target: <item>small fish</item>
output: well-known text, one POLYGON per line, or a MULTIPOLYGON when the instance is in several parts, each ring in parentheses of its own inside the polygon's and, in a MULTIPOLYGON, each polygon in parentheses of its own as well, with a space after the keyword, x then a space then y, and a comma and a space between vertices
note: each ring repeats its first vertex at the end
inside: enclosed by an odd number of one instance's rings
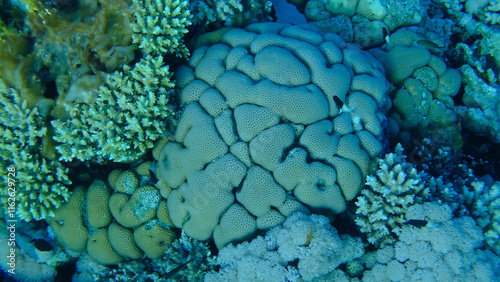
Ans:
POLYGON ((46 252, 50 251, 54 249, 46 240, 39 238, 29 241, 31 242, 29 243, 34 243, 35 248, 40 251, 45 252, 46 252))
POLYGON ((420 40, 416 41, 416 42, 419 46, 424 47, 430 49, 438 49, 443 48, 434 42, 429 40, 423 39, 420 40))
POLYGON ((425 220, 411 219, 405 222, 409 224, 410 224, 418 228, 426 227, 428 223, 429 222, 425 220))
POLYGON ((336 105, 339 110, 343 108, 342 107, 344 106, 344 104, 340 98, 336 96, 333 96, 333 99, 336 105))
POLYGON ((384 27, 382 27, 383 37, 386 38, 389 34, 388 30, 384 27))
POLYGON ((176 267, 167 273, 161 278, 165 279, 169 279, 175 276, 176 275, 188 265, 192 260, 190 260, 176 267))
POLYGON ((387 45, 390 45, 390 35, 388 30, 384 27, 382 29, 384 39, 385 39, 387 45))

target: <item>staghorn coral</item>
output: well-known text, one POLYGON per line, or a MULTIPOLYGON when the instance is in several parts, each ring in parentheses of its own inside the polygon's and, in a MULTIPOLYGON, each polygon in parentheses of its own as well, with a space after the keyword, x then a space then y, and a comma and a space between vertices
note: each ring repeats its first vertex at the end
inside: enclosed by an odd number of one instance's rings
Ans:
POLYGON ((362 187, 364 178, 383 148, 379 140, 382 133, 383 111, 388 84, 384 76, 381 65, 371 56, 352 45, 347 44, 335 34, 323 33, 311 25, 290 25, 275 23, 257 23, 244 28, 225 29, 223 33, 217 32, 218 40, 195 50, 188 66, 181 66, 176 73, 176 80, 180 88, 180 99, 185 108, 176 130, 175 141, 167 142, 156 156, 155 172, 158 178, 173 189, 168 198, 167 204, 173 224, 195 239, 206 240, 213 236, 216 244, 220 248, 229 243, 248 238, 258 229, 265 230, 282 222, 295 209, 301 209, 302 205, 330 216, 342 212, 346 206, 345 202, 353 199, 362 187))
MULTIPOLYGON (((0 120, 0 133, 3 137, 0 146, 0 167, 6 173, 8 167, 15 168, 14 182, 16 186, 16 213, 19 218, 26 221, 43 219, 54 215, 53 211, 69 198, 68 186, 71 182, 68 177, 68 169, 64 167, 57 161, 48 160, 43 156, 44 146, 43 140, 48 134, 44 117, 39 114, 38 108, 30 108, 27 101, 23 100, 16 89, 7 87, 0 78, 0 103, 2 107, 2 112, 0 120)), ((7 193, 2 193, 1 201, 4 205, 7 201, 7 193)), ((2 177, 6 184, 8 175, 3 172, 2 177)))
POLYGON ((106 76, 106 82, 99 86, 94 86, 94 94, 90 96, 88 103, 75 101, 68 101, 64 103, 65 110, 69 113, 69 117, 62 117, 51 122, 55 130, 54 139, 61 143, 57 148, 62 160, 69 161, 73 159, 99 161, 105 159, 121 162, 131 162, 139 159, 153 146, 153 142, 160 138, 167 128, 174 114, 172 107, 168 102, 174 85, 172 81, 168 66, 163 65, 163 58, 147 56, 133 66, 124 66, 123 70, 106 76))

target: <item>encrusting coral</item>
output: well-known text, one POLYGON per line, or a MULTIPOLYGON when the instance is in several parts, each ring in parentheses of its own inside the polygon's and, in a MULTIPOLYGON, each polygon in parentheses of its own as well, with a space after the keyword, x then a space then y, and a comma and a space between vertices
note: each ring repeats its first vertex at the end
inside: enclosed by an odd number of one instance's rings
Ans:
POLYGON ((394 245, 388 245, 374 252, 366 254, 361 260, 367 269, 363 274, 363 281, 413 281, 417 280, 434 281, 495 281, 499 277, 500 259, 491 252, 482 250, 483 236, 481 230, 470 217, 461 217, 452 219, 450 206, 433 202, 414 205, 404 212, 406 218, 417 220, 425 220, 428 225, 421 228, 406 224, 398 231, 399 239, 394 245))
POLYGON ((345 40, 355 42, 364 48, 380 45, 384 42, 384 39, 387 34, 401 27, 418 24, 422 19, 424 10, 418 1, 414 0, 409 1, 387 0, 354 0, 350 1, 340 0, 311 0, 307 1, 293 1, 305 3, 304 13, 308 21, 322 28, 328 29, 341 35, 345 40))
POLYGON ((276 23, 257 23, 243 29, 231 28, 205 36, 213 38, 208 44, 194 51, 188 66, 182 66, 177 70, 175 78, 180 89, 180 101, 185 108, 178 125, 174 142, 167 142, 156 156, 155 172, 158 178, 173 189, 168 198, 167 205, 173 223, 195 239, 206 240, 213 236, 218 247, 249 237, 259 228, 267 229, 283 221, 287 194, 294 193, 292 199, 311 209, 331 216, 345 210, 345 201, 352 200, 362 187, 365 178, 382 148, 379 139, 382 133, 383 111, 388 85, 381 65, 372 56, 352 45, 347 44, 335 34, 321 32, 312 25, 294 26, 276 23), (242 187, 234 193, 233 187, 242 187))
POLYGON ((160 138, 167 129, 168 125, 174 114, 173 107, 168 103, 174 84, 170 79, 172 75, 168 66, 164 65, 162 57, 148 57, 142 59, 132 67, 127 65, 122 70, 106 76, 104 85, 95 85, 93 91, 85 91, 89 94, 88 102, 76 101, 77 97, 68 97, 63 106, 69 115, 52 121, 55 131, 54 139, 61 143, 57 148, 62 160, 69 161, 73 159, 99 161, 103 159, 107 159, 119 162, 131 162, 137 160, 145 154, 147 150, 153 147, 155 141, 160 138))
POLYGON ((229 245, 221 249, 217 258, 217 262, 220 266, 220 271, 208 273, 205 277, 205 281, 254 281, 258 280, 273 281, 309 281, 327 274, 336 269, 339 265, 363 255, 364 249, 360 238, 354 238, 347 235, 339 235, 331 225, 326 217, 319 215, 308 215, 301 213, 296 213, 287 218, 283 225, 277 226, 268 231, 265 236, 260 236, 249 242, 245 242, 236 246, 229 245), (294 261, 299 261, 296 265, 292 267, 294 261))

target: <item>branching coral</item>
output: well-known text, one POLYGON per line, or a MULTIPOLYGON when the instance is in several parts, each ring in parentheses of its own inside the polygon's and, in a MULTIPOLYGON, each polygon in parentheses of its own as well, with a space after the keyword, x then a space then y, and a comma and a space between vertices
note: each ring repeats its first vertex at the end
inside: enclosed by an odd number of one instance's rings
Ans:
POLYGON ((71 160, 75 158, 82 160, 91 160, 95 161, 106 159, 122 162, 130 162, 139 159, 167 129, 168 123, 172 118, 173 114, 172 106, 168 102, 174 85, 172 81, 168 66, 163 65, 163 58, 147 56, 132 67, 127 65, 123 69, 107 76, 105 83, 97 88, 95 97, 88 103, 67 102, 63 104, 70 117, 57 119, 51 122, 55 129, 55 140, 62 143, 57 148, 62 160, 71 160))
POLYGON ((472 203, 471 212, 477 223, 484 233, 486 243, 492 250, 498 254, 500 254, 500 184, 499 180, 493 183, 488 183, 484 181, 476 181, 471 184, 472 188, 471 191, 463 191, 468 192, 465 198, 469 198, 472 203))
POLYGON ((191 23, 191 14, 188 8, 189 1, 183 0, 170 0, 166 1, 154 0, 149 0, 143 1, 137 0, 133 0, 132 8, 136 11, 134 13, 136 20, 132 25, 134 33, 133 38, 133 42, 139 44, 139 47, 145 52, 155 56, 166 53, 173 53, 179 56, 187 57, 189 53, 182 40, 183 35, 188 32, 187 28, 191 23))
MULTIPOLYGON (((0 134, 3 138, 0 144, 0 168, 5 172, 9 166, 15 168, 16 197, 17 202, 16 213, 20 218, 26 221, 34 219, 39 220, 49 216, 53 216, 53 210, 59 207, 61 203, 68 199, 69 193, 67 187, 71 183, 67 176, 68 170, 57 161, 50 161, 42 156, 43 148, 43 139, 48 135, 44 117, 40 115, 37 108, 29 108, 27 102, 23 100, 15 89, 6 87, 0 78, 0 103, 2 107, 2 112, 0 120, 0 134)), ((7 193, 2 193, 2 203, 6 203, 7 193)), ((3 173, 4 183, 7 183, 7 172, 3 173)))
POLYGON ((424 172, 418 172, 412 164, 405 161, 406 157, 403 153, 402 145, 398 144, 395 153, 387 154, 384 159, 379 160, 379 168, 374 176, 368 176, 366 184, 371 187, 363 190, 356 203, 358 207, 356 212, 357 216, 355 220, 361 231, 367 233, 368 241, 373 244, 380 245, 385 245, 394 242, 395 235, 399 232, 401 226, 406 220, 404 215, 408 207, 420 200, 418 198, 428 192, 424 185, 424 172))

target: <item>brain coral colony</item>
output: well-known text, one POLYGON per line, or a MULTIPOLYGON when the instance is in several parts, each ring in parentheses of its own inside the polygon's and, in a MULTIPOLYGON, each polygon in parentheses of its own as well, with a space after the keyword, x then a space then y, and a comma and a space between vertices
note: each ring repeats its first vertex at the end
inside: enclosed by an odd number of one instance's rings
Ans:
POLYGON ((18 281, 344 281, 500 281, 500 36, 500 5, 498 1, 476 0, 308 0, 248 0, 215 1, 183 0, 0 0, 0 74, 1 134, 0 167, 2 176, 0 242, 2 278, 18 281))

